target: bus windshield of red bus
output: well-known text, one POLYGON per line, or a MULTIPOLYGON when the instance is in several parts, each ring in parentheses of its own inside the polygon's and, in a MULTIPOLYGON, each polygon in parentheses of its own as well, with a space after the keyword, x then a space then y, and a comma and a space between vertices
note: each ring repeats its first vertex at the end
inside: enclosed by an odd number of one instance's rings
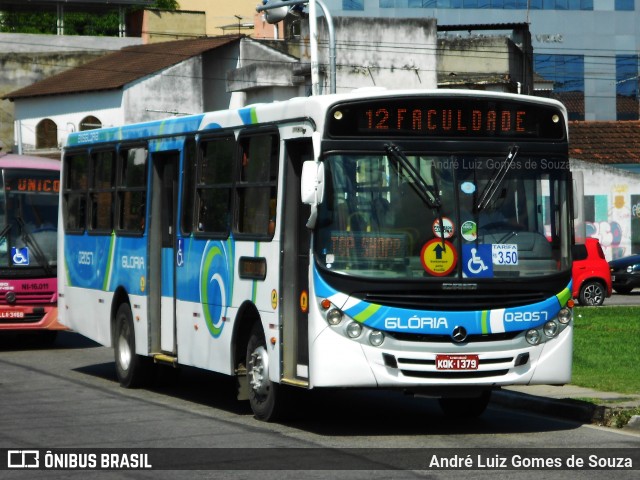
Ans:
POLYGON ((53 274, 57 263, 57 231, 59 180, 59 171, 42 171, 14 169, 5 169, 2 173, 2 190, 3 194, 0 198, 0 267, 29 270, 28 267, 37 267, 53 274))
POLYGON ((377 278, 419 279, 439 277, 499 279, 550 275, 569 269, 570 215, 568 192, 568 162, 564 159, 526 154, 514 147, 494 156, 461 154, 439 155, 404 153, 400 149, 387 147, 387 154, 333 154, 325 157, 326 181, 325 198, 319 208, 314 248, 319 266, 341 274, 377 278))

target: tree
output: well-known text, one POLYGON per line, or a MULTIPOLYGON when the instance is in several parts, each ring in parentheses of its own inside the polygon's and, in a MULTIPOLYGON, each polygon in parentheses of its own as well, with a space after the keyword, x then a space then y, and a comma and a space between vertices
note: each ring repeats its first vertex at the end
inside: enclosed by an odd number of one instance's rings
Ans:
MULTIPOLYGON (((76 11, 64 12, 64 25, 65 35, 114 36, 119 36, 119 16, 117 7, 107 12, 97 13, 76 11)), ((53 12, 36 12, 9 10, 0 12, 0 32, 15 33, 57 34, 57 14, 53 12)), ((156 0, 151 8, 166 10, 177 10, 179 6, 177 0, 156 0)), ((129 7, 126 12, 138 10, 143 7, 129 7)))

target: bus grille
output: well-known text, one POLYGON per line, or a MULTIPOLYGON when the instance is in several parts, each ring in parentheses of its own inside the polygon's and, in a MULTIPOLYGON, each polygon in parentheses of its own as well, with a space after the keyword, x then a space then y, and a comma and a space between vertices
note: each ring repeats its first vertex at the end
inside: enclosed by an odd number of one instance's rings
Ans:
POLYGON ((482 370, 464 371, 435 370, 436 361, 432 360, 404 358, 397 358, 397 364, 400 371, 404 376, 415 378, 444 379, 467 379, 493 377, 506 375, 510 370, 503 367, 513 365, 514 357, 506 357, 504 358, 484 358, 481 360, 482 370), (494 369, 486 367, 493 364, 494 369))
MULTIPOLYGON (((442 335, 422 334, 386 331, 385 330, 385 335, 400 341, 417 342, 449 343, 453 343, 452 337, 449 335, 442 335)), ((520 331, 509 332, 488 334, 469 335, 465 341, 465 343, 474 343, 500 341, 504 341, 513 339, 521 333, 520 331)))
POLYGON ((56 292, 50 291, 26 292, 20 292, 14 291, 16 297, 15 302, 8 303, 4 294, 0 294, 0 305, 17 305, 40 304, 51 304, 55 302, 55 298, 56 292))
POLYGON ((423 371, 414 371, 400 370, 403 375, 408 377, 419 378, 444 379, 463 379, 482 378, 500 376, 506 375, 509 371, 508 369, 501 369, 503 370, 483 371, 465 371, 461 372, 443 371, 431 371, 427 372, 423 371))

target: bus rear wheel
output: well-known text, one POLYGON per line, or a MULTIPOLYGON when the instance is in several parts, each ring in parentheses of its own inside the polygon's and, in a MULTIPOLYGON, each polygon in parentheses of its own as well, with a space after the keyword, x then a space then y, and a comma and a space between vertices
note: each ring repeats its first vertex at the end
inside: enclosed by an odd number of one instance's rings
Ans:
POLYGON ((117 375, 120 385, 126 388, 135 388, 147 382, 153 365, 150 358, 141 356, 135 353, 135 334, 131 310, 129 304, 122 304, 118 309, 115 320, 114 335, 114 352, 117 375))
POLYGON ((454 418, 466 419, 478 417, 485 411, 489 403, 491 396, 491 391, 482 391, 479 396, 458 398, 459 397, 444 397, 439 399, 440 406, 446 416, 454 418))
POLYGON ((262 330, 257 323, 253 328, 247 345, 246 358, 246 362, 247 376, 249 388, 249 402, 255 417, 260 420, 267 421, 273 421, 280 418, 282 410, 282 392, 279 384, 272 382, 269 378, 269 355, 266 346, 265 338, 262 330))

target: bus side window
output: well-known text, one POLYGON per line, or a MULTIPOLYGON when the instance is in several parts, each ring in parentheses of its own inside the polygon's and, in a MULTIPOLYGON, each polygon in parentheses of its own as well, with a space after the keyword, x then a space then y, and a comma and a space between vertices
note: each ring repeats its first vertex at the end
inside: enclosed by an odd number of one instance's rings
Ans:
POLYGON ((115 151, 103 151, 92 154, 92 180, 90 190, 90 198, 91 218, 89 226, 90 230, 94 231, 111 232, 113 228, 113 222, 115 181, 116 161, 115 151))
POLYGON ((123 149, 120 153, 120 161, 122 162, 121 175, 117 189, 118 201, 118 230, 128 233, 135 233, 139 234, 143 232, 145 227, 146 209, 147 158, 147 152, 146 148, 139 147, 137 148, 123 149))
POLYGON ((194 189, 195 173, 197 157, 197 153, 195 139, 189 138, 185 141, 183 167, 183 198, 182 205, 183 205, 181 225, 182 233, 187 235, 191 233, 193 228, 194 210, 194 189))
POLYGON ((239 181, 236 185, 237 213, 237 220, 236 227, 239 234, 272 238, 275 231, 277 208, 277 186, 279 166, 279 139, 277 135, 271 134, 255 135, 244 138, 240 141, 240 176, 239 181))
POLYGON ((226 136, 203 140, 200 145, 200 152, 196 178, 196 211, 197 231, 226 239, 229 233, 231 209, 231 193, 233 184, 235 140, 234 136, 226 136))
POLYGON ((72 233, 82 233, 85 229, 88 180, 89 154, 86 151, 81 153, 71 153, 67 155, 65 159, 64 198, 63 212, 65 231, 72 233))

